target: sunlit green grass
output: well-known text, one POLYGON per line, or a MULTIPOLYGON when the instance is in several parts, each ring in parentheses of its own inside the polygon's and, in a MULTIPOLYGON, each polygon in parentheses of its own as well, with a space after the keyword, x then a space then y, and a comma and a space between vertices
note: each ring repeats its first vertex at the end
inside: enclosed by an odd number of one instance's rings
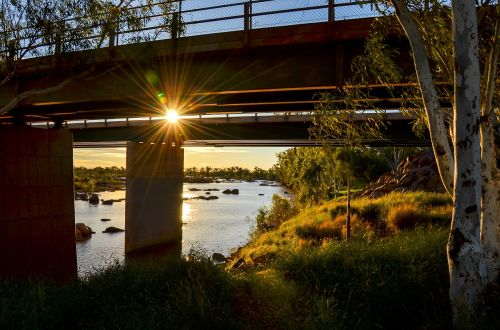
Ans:
MULTIPOLYGON (((0 329, 378 329, 450 329, 450 310, 448 298, 448 275, 445 249, 450 211, 450 199, 444 195, 420 193, 407 194, 393 194, 374 200, 361 199, 353 201, 353 205, 359 212, 355 234, 350 241, 329 237, 329 231, 337 225, 331 218, 342 217, 342 202, 332 202, 306 209, 273 230, 253 236, 251 243, 240 251, 226 268, 215 265, 206 257, 196 253, 182 259, 167 259, 150 264, 117 265, 108 270, 60 287, 48 282, 0 282, 0 329), (422 211, 424 221, 414 228, 395 231, 381 231, 361 218, 375 217, 383 222, 389 210, 412 203, 422 211), (240 257, 246 260, 242 267, 231 269, 231 265, 240 257)), ((500 304, 499 296, 494 292, 488 297, 488 307, 482 321, 473 325, 477 329, 500 328, 500 322, 496 314, 500 304)))

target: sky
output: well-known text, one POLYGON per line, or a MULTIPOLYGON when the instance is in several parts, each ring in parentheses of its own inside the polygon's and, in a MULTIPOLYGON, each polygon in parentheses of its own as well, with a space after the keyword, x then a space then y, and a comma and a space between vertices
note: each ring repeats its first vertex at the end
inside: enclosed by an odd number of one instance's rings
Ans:
MULTIPOLYGON (((268 147, 188 147, 184 149, 185 151, 184 168, 209 166, 218 168, 236 166, 252 169, 256 166, 265 169, 269 168, 277 162, 276 154, 288 148, 268 147)), ((99 166, 103 167, 118 166, 118 167, 125 166, 126 155, 125 148, 109 148, 93 149, 90 148, 86 149, 74 149, 74 166, 81 166, 91 168, 99 166)))

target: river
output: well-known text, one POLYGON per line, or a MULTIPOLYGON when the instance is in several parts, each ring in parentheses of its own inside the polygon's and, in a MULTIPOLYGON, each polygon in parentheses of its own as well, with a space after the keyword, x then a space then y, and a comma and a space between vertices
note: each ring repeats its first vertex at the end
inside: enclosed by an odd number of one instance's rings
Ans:
MULTIPOLYGON (((245 244, 248 240, 251 232, 255 225, 255 219, 258 209, 263 206, 271 204, 272 195, 289 196, 285 193, 286 189, 279 186, 260 186, 261 181, 255 182, 231 182, 198 184, 190 183, 185 183, 183 189, 183 197, 188 198, 204 195, 204 191, 190 191, 191 188, 206 189, 219 189, 219 191, 212 191, 211 194, 220 197, 216 200, 184 200, 183 205, 183 232, 182 249, 183 253, 188 253, 191 248, 200 249, 210 255, 215 252, 221 253, 226 256, 234 249, 245 244), (239 195, 226 195, 221 192, 226 189, 239 189, 239 195)), ((116 233, 110 234, 101 232, 108 226, 125 228, 125 201, 116 203, 112 205, 92 205, 85 201, 75 201, 75 214, 76 222, 83 222, 92 228, 96 233, 88 240, 76 243, 78 270, 79 274, 83 275, 103 269, 113 263, 124 261, 124 243, 125 233, 116 233), (101 222, 104 217, 112 220, 107 222, 101 222)), ((125 191, 101 192, 100 199, 118 199, 125 198, 125 191)))

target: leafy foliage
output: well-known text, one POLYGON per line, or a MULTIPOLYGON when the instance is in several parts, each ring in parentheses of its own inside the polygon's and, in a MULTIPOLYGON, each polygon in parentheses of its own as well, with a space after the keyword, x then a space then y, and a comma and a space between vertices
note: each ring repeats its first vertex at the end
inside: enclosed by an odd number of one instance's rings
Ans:
MULTIPOLYGON (((72 52, 86 50, 85 56, 80 56, 78 66, 73 67, 74 75, 56 83, 52 86, 41 85, 21 93, 0 108, 0 114, 10 111, 20 102, 26 98, 35 90, 38 95, 50 92, 65 85, 73 80, 87 78, 102 72, 96 69, 97 58, 102 59, 106 56, 114 57, 114 47, 119 43, 142 42, 156 39, 163 33, 171 34, 175 30, 177 34, 183 34, 183 25, 171 15, 176 9, 176 1, 162 1, 161 5, 157 5, 151 0, 56 0, 7 0, 0 2, 0 86, 10 83, 18 74, 18 66, 21 61, 28 58, 54 55, 53 59, 39 66, 41 74, 57 76, 64 55, 72 52), (162 24, 146 29, 156 17, 161 17, 162 24), (110 47, 108 52, 100 51, 105 47, 110 47)), ((151 52, 143 51, 141 56, 146 57, 151 52)), ((116 70, 121 65, 117 64, 108 71, 116 70)))
POLYGON ((374 149, 354 150, 347 150, 343 148, 328 149, 318 148, 303 148, 299 147, 287 150, 278 154, 278 161, 275 170, 276 175, 281 182, 295 191, 297 202, 304 204, 308 204, 330 199, 338 194, 348 176, 356 184, 361 185, 378 177, 388 170, 388 164, 380 152, 374 149))
POLYGON ((76 167, 74 169, 74 184, 75 190, 90 192, 99 191, 107 188, 111 188, 115 185, 122 184, 125 182, 121 179, 126 176, 125 168, 113 166, 114 167, 98 167, 94 168, 76 167))
POLYGON ((276 180, 276 176, 273 168, 265 170, 255 166, 253 170, 236 166, 229 167, 225 168, 215 168, 208 166, 204 167, 199 168, 195 167, 188 168, 184 170, 185 177, 196 178, 212 178, 225 179, 248 180, 267 180, 272 181, 276 180))
POLYGON ((270 208, 265 206, 260 208, 257 215, 256 220, 256 229, 258 233, 269 231, 277 228, 281 223, 297 214, 298 211, 294 204, 289 200, 285 198, 283 198, 276 194, 274 194, 272 198, 272 203, 270 208))

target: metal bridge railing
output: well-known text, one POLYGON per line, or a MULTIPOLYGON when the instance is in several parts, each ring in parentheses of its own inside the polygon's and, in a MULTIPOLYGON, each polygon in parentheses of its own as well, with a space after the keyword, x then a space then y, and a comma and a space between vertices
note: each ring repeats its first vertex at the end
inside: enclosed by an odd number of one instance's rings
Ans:
POLYGON ((233 31, 237 31, 311 23, 329 22, 359 18, 381 16, 370 0, 247 0, 215 0, 211 1, 187 0, 173 0, 169 1, 158 1, 147 7, 141 6, 122 8, 111 20, 99 22, 81 27, 81 17, 66 19, 58 23, 65 27, 61 32, 65 37, 58 36, 26 35, 19 42, 25 58, 45 55, 53 55, 62 52, 109 47, 146 41, 166 39, 233 31), (127 19, 127 15, 141 12, 141 20, 132 24, 127 19))

